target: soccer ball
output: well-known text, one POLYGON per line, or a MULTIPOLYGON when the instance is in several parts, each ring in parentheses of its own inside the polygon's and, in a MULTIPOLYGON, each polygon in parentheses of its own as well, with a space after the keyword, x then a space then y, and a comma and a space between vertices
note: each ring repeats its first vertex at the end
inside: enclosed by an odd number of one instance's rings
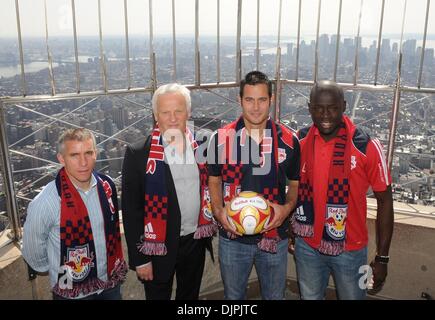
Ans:
POLYGON ((259 233, 269 221, 271 210, 265 199, 258 193, 250 191, 242 191, 237 197, 233 198, 229 206, 228 215, 228 220, 231 225, 235 227, 238 232, 245 235, 253 235, 259 233))

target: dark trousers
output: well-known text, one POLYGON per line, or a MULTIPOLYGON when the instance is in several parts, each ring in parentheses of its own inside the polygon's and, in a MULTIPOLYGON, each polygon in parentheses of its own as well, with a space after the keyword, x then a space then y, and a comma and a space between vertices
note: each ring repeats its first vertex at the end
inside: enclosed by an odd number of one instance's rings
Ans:
POLYGON ((53 300, 122 300, 121 292, 120 289, 120 285, 118 285, 113 288, 105 290, 103 290, 100 294, 96 293, 79 299, 68 299, 53 293, 53 300))
POLYGON ((147 300, 170 300, 171 298, 174 274, 176 275, 177 286, 175 300, 197 300, 199 296, 199 292, 205 263, 205 240, 193 240, 193 234, 180 237, 180 241, 174 273, 173 273, 168 282, 146 281, 144 282, 145 294, 147 300))

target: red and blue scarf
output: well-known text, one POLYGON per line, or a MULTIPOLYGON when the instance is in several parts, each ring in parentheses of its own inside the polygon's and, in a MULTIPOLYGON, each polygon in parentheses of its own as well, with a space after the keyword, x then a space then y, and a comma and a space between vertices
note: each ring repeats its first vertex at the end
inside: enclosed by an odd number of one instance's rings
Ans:
MULTIPOLYGON (((242 174, 243 161, 237 161, 236 156, 248 151, 244 149, 246 140, 246 131, 243 116, 239 119, 218 130, 218 146, 224 145, 225 150, 222 154, 222 175, 224 202, 229 202, 242 191, 254 191, 260 193, 269 201, 275 203, 279 203, 278 174, 278 140, 277 125, 269 118, 266 125, 265 135, 260 144, 260 166, 264 166, 267 161, 270 165, 270 171, 266 174, 262 175, 258 181, 257 190, 242 190, 243 172, 242 174)), ((263 234, 261 239, 257 244, 260 250, 272 253, 277 253, 277 244, 281 239, 276 228, 263 234)), ((288 129, 281 125, 281 135, 288 135, 292 139, 293 133, 288 129)), ((228 238, 233 239, 237 238, 234 234, 227 232, 228 238)), ((270 219, 273 219, 273 208, 272 211, 270 219)))
POLYGON ((87 209, 79 193, 69 178, 63 167, 56 176, 56 187, 61 200, 60 225, 61 263, 58 281, 53 289, 54 293, 65 298, 75 298, 81 295, 87 295, 100 290, 110 289, 123 282, 126 278, 128 268, 123 256, 121 241, 118 207, 116 189, 110 178, 95 172, 93 174, 97 181, 97 189, 103 215, 105 230, 107 262, 107 274, 108 280, 104 281, 98 278, 95 246, 93 233, 87 209))
MULTIPOLYGON (((157 125, 151 135, 151 143, 148 160, 147 161, 145 179, 144 234, 138 246, 139 251, 146 255, 166 255, 167 249, 165 244, 168 214, 168 189, 166 185, 166 179, 165 156, 164 147, 162 143, 163 137, 157 125)), ((194 235, 194 239, 199 239, 213 236, 217 230, 217 226, 214 222, 211 210, 209 193, 207 184, 208 180, 206 163, 197 163, 199 171, 200 181, 200 210, 198 220, 198 225, 194 235)), ((186 128, 186 137, 196 157, 196 153, 200 144, 195 140, 190 130, 186 128)))
MULTIPOLYGON (((323 214, 325 220, 321 242, 318 251, 324 254, 331 255, 338 255, 344 251, 346 232, 346 222, 348 211, 348 205, 350 189, 349 181, 351 164, 350 161, 352 141, 351 141, 354 130, 354 126, 347 116, 343 116, 343 120, 338 131, 335 141, 329 172, 326 202, 322 206, 326 211, 322 213, 317 213, 317 218, 322 218, 323 214)), ((313 125, 309 130, 307 135, 301 143, 301 175, 298 192, 298 201, 297 208, 292 218, 293 231, 297 235, 304 237, 314 237, 314 222, 316 215, 314 208, 313 197, 314 161, 315 149, 315 139, 320 137, 315 135, 315 126, 313 125)))

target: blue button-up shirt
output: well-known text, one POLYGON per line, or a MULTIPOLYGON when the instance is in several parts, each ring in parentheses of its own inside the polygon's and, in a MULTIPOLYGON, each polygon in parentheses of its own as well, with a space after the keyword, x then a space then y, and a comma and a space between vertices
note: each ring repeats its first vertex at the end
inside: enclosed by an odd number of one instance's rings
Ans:
MULTIPOLYGON (((45 272, 49 271, 50 283, 51 287, 55 286, 58 280, 60 269, 60 219, 61 203, 56 186, 55 181, 51 181, 28 205, 27 217, 24 225, 22 254, 27 263, 35 270, 39 272, 45 272)), ((106 245, 104 226, 104 220, 97 188, 97 182, 94 176, 92 175, 91 185, 89 190, 85 191, 76 187, 87 209, 92 229, 96 253, 97 267, 97 274, 99 279, 107 282, 107 268, 106 245)), ((84 295, 76 297, 79 298, 84 297, 84 295)))

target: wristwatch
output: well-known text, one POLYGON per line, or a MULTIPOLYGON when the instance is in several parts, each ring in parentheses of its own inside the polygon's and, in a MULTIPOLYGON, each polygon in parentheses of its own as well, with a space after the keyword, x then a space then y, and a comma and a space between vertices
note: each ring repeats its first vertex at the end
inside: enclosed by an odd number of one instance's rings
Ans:
POLYGON ((376 255, 375 258, 375 262, 377 262, 383 264, 388 264, 390 257, 388 256, 376 255))

